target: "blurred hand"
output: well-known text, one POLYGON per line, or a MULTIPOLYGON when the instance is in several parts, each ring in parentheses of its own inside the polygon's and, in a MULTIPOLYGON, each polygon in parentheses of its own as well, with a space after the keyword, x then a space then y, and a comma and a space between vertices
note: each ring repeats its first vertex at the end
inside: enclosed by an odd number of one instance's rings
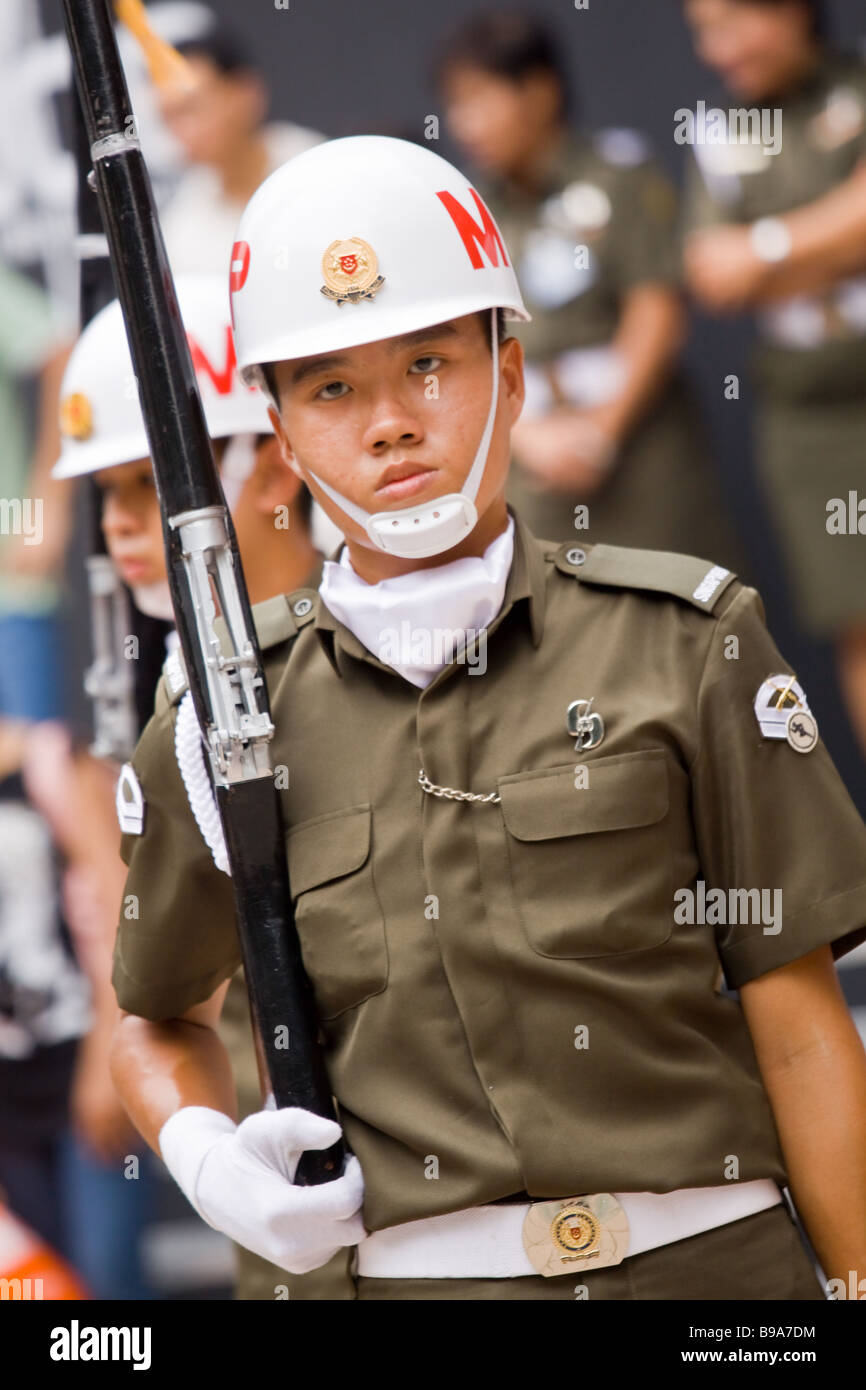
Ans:
POLYGON ((694 233, 687 240, 684 252, 684 262, 688 286, 697 300, 708 309, 719 312, 734 312, 747 306, 760 287, 767 268, 766 263, 755 254, 747 227, 727 225, 694 233))
POLYGON ((600 485, 614 461, 617 443, 604 408, 582 409, 575 407, 559 407, 543 417, 520 422, 511 431, 514 450, 521 463, 539 483, 553 490, 589 495, 600 485))

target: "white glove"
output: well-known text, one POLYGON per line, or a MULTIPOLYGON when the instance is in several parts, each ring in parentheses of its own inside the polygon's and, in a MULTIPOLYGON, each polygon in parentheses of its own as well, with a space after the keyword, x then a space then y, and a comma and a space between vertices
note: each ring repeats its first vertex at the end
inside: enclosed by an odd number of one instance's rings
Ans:
POLYGON ((315 1186, 295 1186, 293 1180, 299 1159, 304 1151, 330 1148, 343 1132, 337 1123, 296 1107, 256 1112, 238 1125, 223 1113, 207 1107, 186 1106, 167 1119, 159 1134, 160 1154, 173 1177, 204 1221, 250 1250, 291 1273, 302 1274, 322 1266, 343 1247, 359 1244, 367 1235, 359 1213, 365 1190, 358 1158, 348 1154, 341 1177, 315 1186))

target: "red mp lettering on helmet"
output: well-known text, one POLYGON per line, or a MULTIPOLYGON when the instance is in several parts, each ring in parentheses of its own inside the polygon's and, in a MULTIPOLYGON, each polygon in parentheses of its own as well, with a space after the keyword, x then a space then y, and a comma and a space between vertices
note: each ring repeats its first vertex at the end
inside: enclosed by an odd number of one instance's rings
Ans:
POLYGON ((509 264, 502 239, 490 212, 475 190, 469 188, 481 218, 481 226, 452 194, 445 190, 437 192, 437 196, 448 212, 460 235, 473 267, 477 269, 485 268, 479 249, 483 250, 489 262, 496 268, 499 264, 499 255, 505 267, 509 264))

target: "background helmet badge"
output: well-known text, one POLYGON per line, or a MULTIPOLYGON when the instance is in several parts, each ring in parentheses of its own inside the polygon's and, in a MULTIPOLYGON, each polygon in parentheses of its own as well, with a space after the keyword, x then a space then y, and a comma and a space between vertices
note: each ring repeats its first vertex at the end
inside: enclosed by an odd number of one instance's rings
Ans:
POLYGON ((81 392, 75 392, 66 396, 60 403, 60 429, 64 436, 81 440, 89 438, 93 429, 92 410, 89 398, 81 392))
POLYGON ((337 239, 329 245, 322 258, 322 272, 326 283, 321 288, 321 293, 341 305, 346 302, 357 303, 364 299, 372 299, 384 282, 384 277, 378 274, 378 263, 376 255, 369 243, 360 238, 354 237, 347 239, 337 239))

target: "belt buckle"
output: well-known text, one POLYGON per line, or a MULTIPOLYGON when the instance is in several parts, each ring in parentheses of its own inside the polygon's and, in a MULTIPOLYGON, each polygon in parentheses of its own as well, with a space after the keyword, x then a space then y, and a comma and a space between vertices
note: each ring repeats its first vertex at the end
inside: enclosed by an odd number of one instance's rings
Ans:
POLYGON ((536 1271, 544 1277, 604 1268, 619 1264, 627 1254, 629 1242, 629 1224, 625 1211, 612 1193, 595 1193, 570 1198, 532 1203, 524 1220, 522 1235, 525 1252, 536 1271))

